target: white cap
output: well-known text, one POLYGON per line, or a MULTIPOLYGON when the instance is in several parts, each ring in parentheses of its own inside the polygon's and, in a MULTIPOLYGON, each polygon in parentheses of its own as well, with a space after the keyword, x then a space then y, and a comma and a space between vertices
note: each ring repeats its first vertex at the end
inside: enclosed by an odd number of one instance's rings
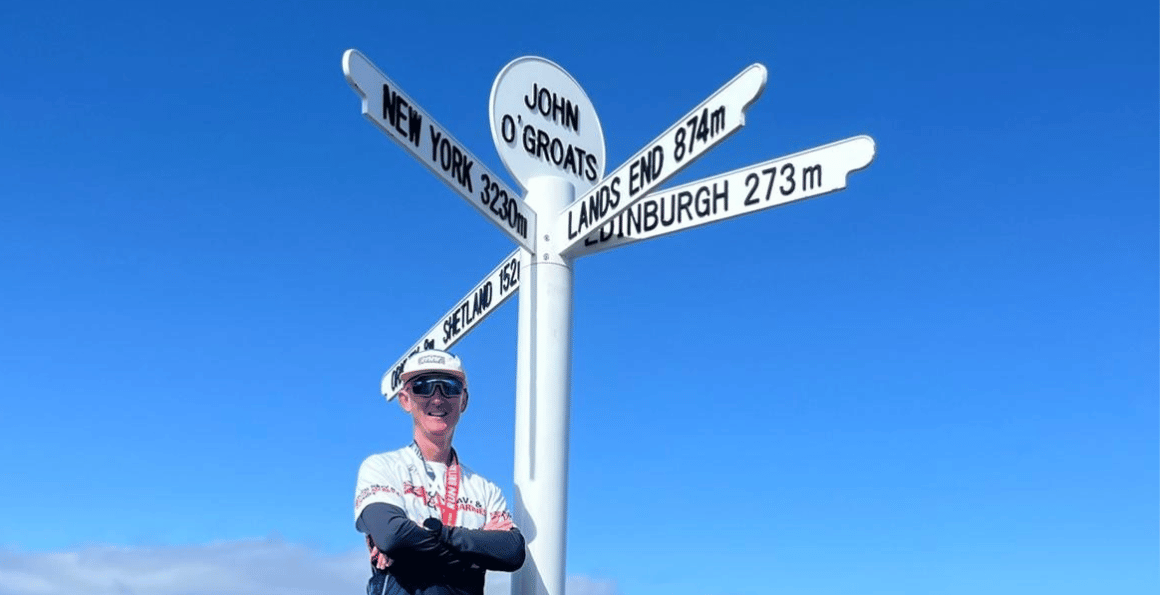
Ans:
POLYGON ((418 352, 412 355, 405 360, 400 378, 403 383, 419 373, 428 372, 443 372, 457 377, 466 384, 466 375, 460 358, 448 352, 433 349, 418 352))

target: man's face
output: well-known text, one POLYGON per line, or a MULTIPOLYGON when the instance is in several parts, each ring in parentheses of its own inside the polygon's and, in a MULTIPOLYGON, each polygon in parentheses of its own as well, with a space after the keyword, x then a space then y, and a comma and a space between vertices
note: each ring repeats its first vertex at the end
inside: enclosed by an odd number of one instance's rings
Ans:
POLYGON ((446 392, 456 392, 439 380, 447 380, 462 387, 461 382, 453 376, 446 374, 433 373, 419 375, 409 380, 400 394, 400 403, 407 412, 411 414, 416 428, 430 437, 446 437, 453 433, 467 402, 467 390, 462 390, 459 396, 449 396, 446 392))

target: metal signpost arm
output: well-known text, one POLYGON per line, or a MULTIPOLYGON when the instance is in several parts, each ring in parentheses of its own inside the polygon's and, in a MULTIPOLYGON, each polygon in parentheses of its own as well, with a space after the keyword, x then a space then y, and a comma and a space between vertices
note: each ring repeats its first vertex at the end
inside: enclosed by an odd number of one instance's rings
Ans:
POLYGON ((535 215, 504 182, 481 162, 365 57, 355 49, 344 52, 342 63, 347 81, 363 99, 362 110, 365 117, 389 137, 409 152, 523 248, 532 249, 536 226, 535 215))
POLYGON ((571 255, 577 258, 643 240, 650 239, 845 189, 849 175, 868 166, 874 158, 876 149, 873 139, 865 135, 854 137, 653 193, 639 200, 588 237, 571 255))
POLYGON ((569 205, 556 219, 554 233, 566 238, 562 253, 569 254, 587 237, 648 192, 688 165, 705 152, 745 125, 744 111, 761 95, 766 83, 768 73, 762 64, 754 64, 745 69, 594 187, 569 205))
POLYGON ((518 291, 520 278, 520 255, 523 249, 517 249, 510 254, 459 301, 393 365, 383 375, 381 385, 382 394, 388 401, 394 399, 402 385, 400 378, 405 360, 412 354, 424 349, 438 349, 447 351, 508 299, 518 291))

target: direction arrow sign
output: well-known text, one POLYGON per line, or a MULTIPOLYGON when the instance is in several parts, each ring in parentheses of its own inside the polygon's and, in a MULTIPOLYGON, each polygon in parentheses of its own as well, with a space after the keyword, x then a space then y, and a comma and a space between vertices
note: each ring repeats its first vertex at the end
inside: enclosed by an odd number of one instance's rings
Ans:
POLYGON ((366 118, 409 152, 520 245, 532 251, 535 234, 535 213, 501 179, 489 170, 429 115, 357 50, 350 49, 343 54, 343 67, 347 81, 363 99, 362 111, 366 118))
POLYGON ((423 349, 448 350, 510 297, 516 294, 519 284, 521 250, 517 249, 507 257, 448 312, 384 374, 381 383, 381 391, 388 401, 395 397, 402 385, 400 377, 406 357, 423 349))
POLYGON ((875 155, 875 143, 871 137, 863 135, 832 143, 651 194, 636 202, 587 238, 573 255, 579 257, 642 240, 649 239, 844 189, 850 173, 869 166, 875 155))
POLYGON ((707 150, 744 126, 744 112, 763 90, 768 76, 763 65, 754 64, 744 70, 598 184, 568 206, 557 218, 555 234, 567 233, 561 252, 570 253, 592 232, 598 230, 606 223, 652 189, 688 165, 707 150))

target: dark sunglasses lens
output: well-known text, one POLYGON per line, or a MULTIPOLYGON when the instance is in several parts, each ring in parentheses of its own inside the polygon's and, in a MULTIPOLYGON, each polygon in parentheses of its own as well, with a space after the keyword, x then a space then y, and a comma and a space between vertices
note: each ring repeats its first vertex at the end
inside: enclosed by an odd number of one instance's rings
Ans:
POLYGON ((449 397, 460 396, 463 391, 463 384, 459 379, 451 377, 426 377, 413 380, 411 384, 412 392, 417 395, 422 396, 430 396, 434 394, 436 386, 440 387, 444 395, 449 397))

